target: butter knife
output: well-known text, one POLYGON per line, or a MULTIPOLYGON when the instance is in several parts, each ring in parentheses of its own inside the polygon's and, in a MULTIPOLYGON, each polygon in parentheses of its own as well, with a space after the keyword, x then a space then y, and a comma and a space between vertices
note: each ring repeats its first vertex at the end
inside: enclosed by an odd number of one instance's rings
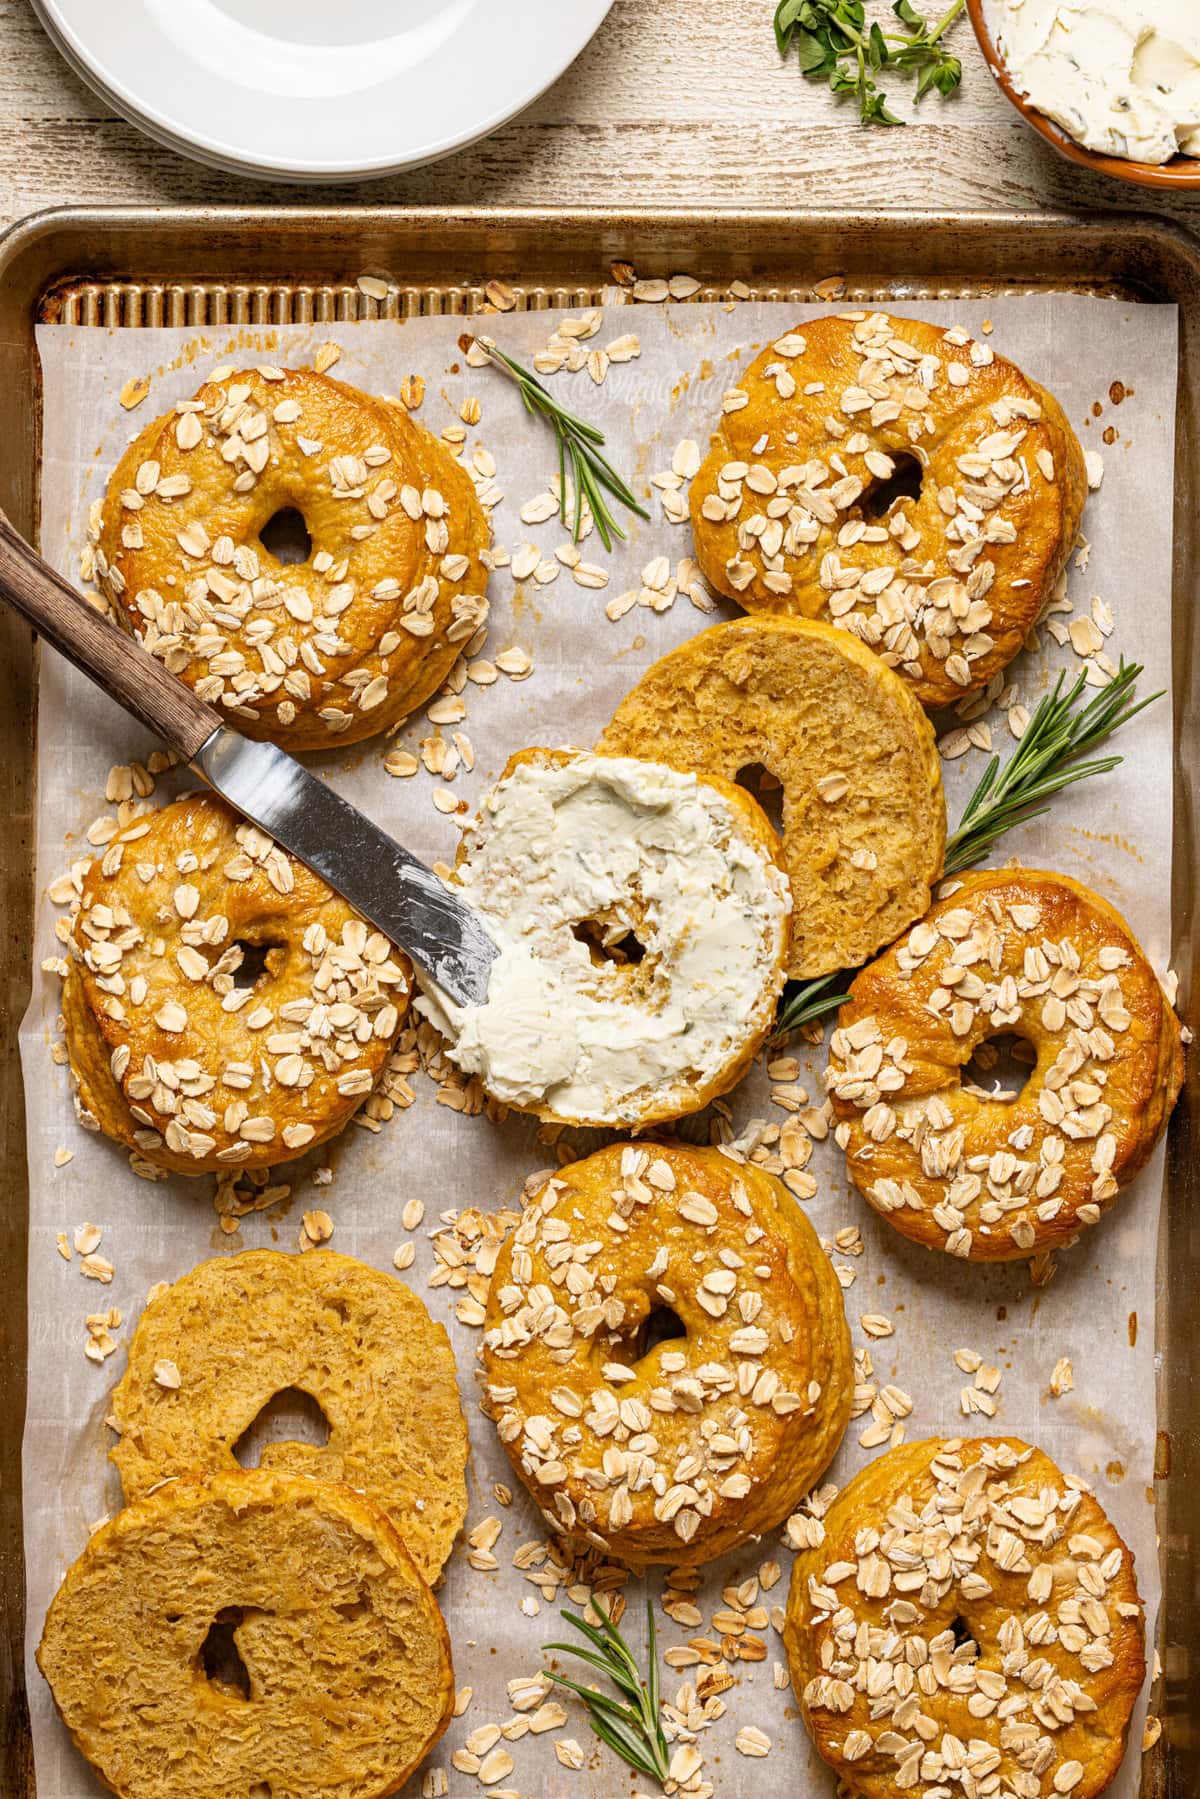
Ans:
POLYGON ((277 746, 245 739, 129 636, 100 614, 30 547, 0 513, 0 597, 27 620, 37 633, 172 749, 220 796, 315 872, 409 956, 422 972, 461 1005, 480 1004, 486 997, 490 966, 499 951, 474 911, 417 858, 277 746))

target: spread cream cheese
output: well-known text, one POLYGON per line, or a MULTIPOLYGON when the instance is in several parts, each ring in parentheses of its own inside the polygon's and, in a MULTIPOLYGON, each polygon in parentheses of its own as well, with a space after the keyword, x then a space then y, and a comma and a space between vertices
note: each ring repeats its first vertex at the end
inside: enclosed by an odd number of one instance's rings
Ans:
POLYGON ((1159 165, 1179 153, 1200 156, 1200 0, 988 0, 989 22, 995 43, 1019 92, 1087 149, 1159 165))
POLYGON ((696 1107, 696 1090, 718 1081, 767 1035, 782 982, 790 898, 786 879, 733 801, 715 785, 653 763, 574 752, 535 751, 513 764, 486 800, 454 878, 500 948, 483 1006, 461 1007, 425 978, 418 1007, 449 1039, 449 1057, 503 1102, 574 1122, 626 1124, 679 1115, 696 1107), (611 959, 603 952, 632 935, 643 950, 640 959, 611 959))

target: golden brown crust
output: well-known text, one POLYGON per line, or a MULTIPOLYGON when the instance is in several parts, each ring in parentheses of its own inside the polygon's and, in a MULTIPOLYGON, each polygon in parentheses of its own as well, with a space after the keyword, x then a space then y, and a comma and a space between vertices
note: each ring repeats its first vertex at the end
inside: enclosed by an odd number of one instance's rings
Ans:
POLYGON ((426 1580, 437 1580, 467 1511, 465 1479, 468 1445, 449 1338, 418 1297, 392 1276, 324 1248, 301 1256, 261 1249, 205 1262, 173 1284, 146 1306, 130 1345, 127 1369, 112 1396, 112 1419, 120 1438, 111 1452, 128 1502, 142 1498, 164 1480, 195 1472, 236 1472, 235 1446, 265 1406, 280 1392, 299 1389, 316 1401, 330 1426, 328 1440, 320 1446, 290 1440, 263 1445, 259 1466, 350 1486, 391 1518, 426 1580), (165 1385, 157 1377, 163 1363, 171 1364, 178 1378, 165 1385))
POLYGON ((385 1067, 410 995, 411 965, 319 878, 215 798, 201 792, 141 816, 115 838, 84 876, 81 902, 74 918, 63 1008, 67 1046, 85 1118, 156 1166, 187 1174, 274 1166, 338 1133, 362 1103, 385 1067), (245 950, 265 957, 253 987, 236 987, 245 950))
POLYGON ((634 1568, 660 1562, 691 1566, 711 1560, 785 1518, 833 1458, 849 1419, 853 1385, 850 1343, 838 1281, 810 1225, 776 1177, 710 1150, 671 1143, 610 1147, 561 1171, 533 1194, 521 1225, 503 1246, 490 1287, 483 1346, 487 1401, 516 1472, 559 1534, 596 1546, 634 1568), (684 1328, 637 1356, 649 1320, 666 1309, 684 1328))
POLYGON ((863 638, 903 675, 926 707, 944 706, 981 687, 1018 652, 1072 549, 1082 515, 1087 480, 1082 450, 1056 399, 985 345, 935 325, 880 314, 856 313, 810 320, 766 348, 731 390, 708 456, 690 487, 690 503, 698 562, 711 585, 748 609, 825 618, 863 638), (919 499, 901 498, 873 518, 868 498, 913 457, 923 466, 919 499))
POLYGON ((37 1659, 72 1738, 108 1787, 124 1799, 243 1799, 266 1788, 300 1799, 388 1799, 447 1729, 455 1692, 448 1637, 434 1598, 388 1519, 347 1488, 258 1470, 169 1483, 101 1527, 67 1574, 49 1610, 37 1659), (249 1696, 205 1672, 202 1654, 211 1626, 229 1623, 249 1682, 249 1696))
POLYGON ((1180 1027, 1151 966, 1121 914, 1099 896, 1067 876, 1020 868, 968 874, 899 942, 856 977, 832 1038, 827 1079, 851 1176, 868 1201, 907 1237, 970 1259, 996 1261, 1036 1255, 1074 1240, 1081 1227, 1095 1223, 1149 1158, 1177 1098, 1183 1071, 1180 1027), (1034 1046, 1038 1063, 1015 1100, 992 1101, 963 1082, 962 1072, 981 1043, 1009 1032, 1034 1046))
POLYGON ((764 767, 782 786, 782 860, 794 898, 789 976, 807 979, 860 964, 925 911, 942 866, 946 829, 940 760, 932 727, 908 686, 852 636, 817 621, 761 616, 714 626, 658 660, 620 705, 597 746, 602 753, 651 757, 683 771, 735 780, 747 768, 764 767))
POLYGON ((894 1449, 864 1468, 807 1529, 811 1545, 796 1557, 787 1611, 785 1641, 795 1689, 817 1750, 862 1799, 932 1799, 967 1787, 964 1770, 977 1776, 980 1792, 1020 1793, 1023 1799, 1094 1799, 1113 1781, 1123 1757, 1130 1716, 1143 1682, 1145 1629, 1130 1552, 1094 1497, 1063 1476, 1047 1455, 1014 1439, 929 1440, 894 1449))
POLYGON ((351 743, 387 730, 434 694, 486 614, 486 574, 480 559, 489 531, 470 478, 443 446, 400 408, 308 369, 269 370, 238 371, 201 387, 194 400, 148 424, 125 453, 110 479, 95 565, 117 615, 172 672, 229 715, 241 733, 302 750, 351 743), (282 565, 259 536, 274 515, 291 509, 302 515, 313 546, 305 563, 282 565))
MULTIPOLYGON (((545 1121, 604 1128, 646 1129, 699 1111, 742 1081, 774 1027, 778 1000, 783 988, 791 945, 792 917, 785 914, 779 918, 777 944, 757 990, 739 1021, 739 1040, 717 1075, 708 1080, 666 1081, 649 1069, 646 1082, 619 1115, 599 1112, 589 1116, 561 1119, 550 1103, 515 1107, 545 1121)), ((773 879, 779 880, 780 842, 759 804, 749 793, 719 775, 700 775, 700 785, 718 793, 730 812, 732 837, 737 837, 768 865, 773 879)), ((513 754, 496 784, 498 789, 518 769, 528 766, 560 767, 580 758, 582 751, 533 747, 513 754)), ((644 1000, 651 1012, 664 1002, 655 982, 656 964, 649 956, 645 961, 622 972, 638 1001, 644 1000)), ((468 861, 487 829, 483 813, 478 823, 461 838, 456 858, 456 869, 468 861)), ((625 927, 636 935, 646 910, 638 895, 630 894, 623 903, 625 927)))

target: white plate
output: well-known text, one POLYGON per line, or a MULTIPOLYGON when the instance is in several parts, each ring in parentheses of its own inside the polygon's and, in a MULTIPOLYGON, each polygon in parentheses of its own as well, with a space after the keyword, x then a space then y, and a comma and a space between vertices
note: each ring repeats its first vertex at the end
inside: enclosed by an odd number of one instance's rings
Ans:
POLYGON ((577 56, 609 12, 613 0, 98 0, 33 0, 47 31, 75 70, 121 114, 162 143, 222 168, 301 181, 339 181, 390 173, 438 159, 498 128, 544 92, 577 56))

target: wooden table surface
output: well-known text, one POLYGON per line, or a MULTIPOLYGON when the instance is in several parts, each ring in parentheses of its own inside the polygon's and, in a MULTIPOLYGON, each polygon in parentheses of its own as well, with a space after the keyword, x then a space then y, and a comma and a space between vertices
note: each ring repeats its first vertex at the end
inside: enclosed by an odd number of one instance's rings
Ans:
MULTIPOLYGON (((1200 229, 1200 200, 1166 202, 1151 193, 1092 177, 1066 163, 1030 133, 996 89, 964 16, 950 39, 965 66, 961 92, 947 103, 931 95, 907 129, 864 130, 846 106, 778 59, 771 30, 772 0, 617 0, 606 23, 574 67, 530 110, 490 139, 424 171, 353 186, 301 187, 244 180, 203 168, 159 147, 113 114, 75 78, 43 35, 28 0, 0 0, 0 224, 63 203, 347 202, 351 203, 789 205, 824 208, 926 206, 1008 210, 1043 205, 1154 210, 1200 229)), ((907 94, 907 83, 887 84, 893 104, 907 94)))

